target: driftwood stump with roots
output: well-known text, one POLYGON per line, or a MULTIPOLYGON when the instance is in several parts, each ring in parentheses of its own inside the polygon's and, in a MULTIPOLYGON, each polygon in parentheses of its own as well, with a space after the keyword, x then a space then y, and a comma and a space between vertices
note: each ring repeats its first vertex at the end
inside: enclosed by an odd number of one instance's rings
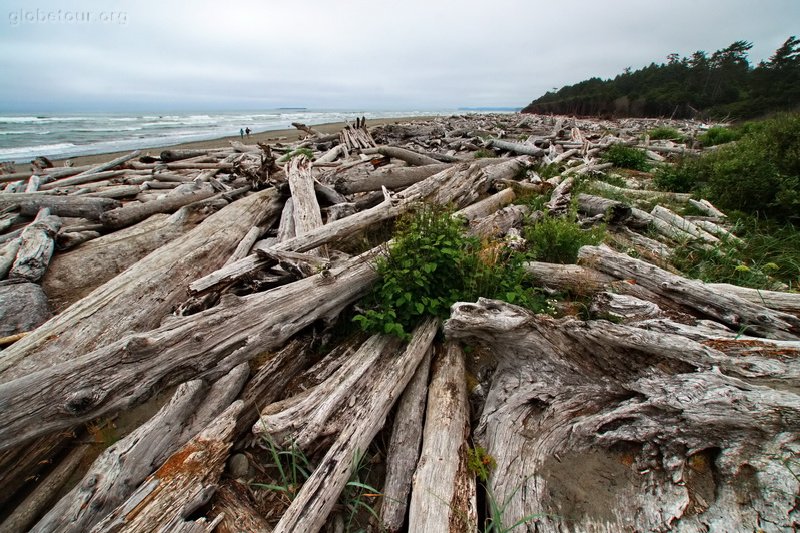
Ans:
POLYGON ((490 348, 499 362, 476 432, 476 438, 498 462, 488 482, 490 494, 503 510, 505 526, 527 517, 527 531, 792 531, 800 522, 797 501, 800 465, 800 398, 796 380, 800 342, 721 339, 691 340, 686 337, 598 320, 585 322, 570 318, 558 320, 494 300, 481 299, 476 303, 456 303, 444 329, 448 338, 482 342, 490 348))

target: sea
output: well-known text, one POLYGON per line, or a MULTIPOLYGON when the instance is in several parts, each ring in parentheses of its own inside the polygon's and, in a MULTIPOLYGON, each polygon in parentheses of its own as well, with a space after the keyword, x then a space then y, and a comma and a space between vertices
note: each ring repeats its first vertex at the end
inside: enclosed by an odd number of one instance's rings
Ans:
POLYGON ((292 122, 301 122, 308 126, 354 119, 364 115, 367 119, 411 116, 475 113, 481 111, 452 109, 428 110, 314 110, 302 108, 282 108, 247 112, 113 113, 6 114, 0 114, 0 161, 26 162, 38 156, 60 159, 76 156, 173 145, 187 142, 239 135, 240 129, 249 128, 253 133, 290 128, 292 122))

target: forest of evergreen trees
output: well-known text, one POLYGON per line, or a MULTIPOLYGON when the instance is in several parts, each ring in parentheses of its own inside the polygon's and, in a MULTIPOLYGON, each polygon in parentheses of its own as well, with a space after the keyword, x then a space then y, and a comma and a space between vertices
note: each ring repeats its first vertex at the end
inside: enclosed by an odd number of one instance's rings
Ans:
POLYGON ((602 80, 596 77, 547 93, 524 108, 522 112, 614 117, 670 117, 679 118, 700 117, 740 119, 751 118, 782 110, 792 111, 800 108, 800 40, 791 35, 770 58, 753 67, 747 57, 753 43, 739 40, 709 56, 703 50, 682 58, 676 53, 668 55, 666 63, 649 65, 634 72, 629 68, 612 79, 602 80))

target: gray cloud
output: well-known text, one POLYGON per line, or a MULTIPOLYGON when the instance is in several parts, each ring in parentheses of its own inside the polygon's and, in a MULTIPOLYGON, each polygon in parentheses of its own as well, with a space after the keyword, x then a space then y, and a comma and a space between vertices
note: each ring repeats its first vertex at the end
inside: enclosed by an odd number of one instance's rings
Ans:
POLYGON ((312 107, 423 108, 488 105, 522 106, 545 91, 593 76, 612 77, 628 66, 635 68, 663 60, 672 51, 687 56, 696 50, 714 51, 742 38, 756 43, 750 57, 755 62, 766 58, 790 35, 797 32, 796 21, 800 19, 800 1, 778 0, 755 3, 743 0, 678 0, 656 3, 637 0, 552 2, 512 0, 445 2, 438 0, 408 0, 402 3, 383 0, 212 1, 165 5, 154 0, 103 2, 80 0, 67 3, 47 1, 5 6, 0 11, 0 68, 5 74, 0 81, 0 106, 3 110, 252 108, 297 105, 312 107))

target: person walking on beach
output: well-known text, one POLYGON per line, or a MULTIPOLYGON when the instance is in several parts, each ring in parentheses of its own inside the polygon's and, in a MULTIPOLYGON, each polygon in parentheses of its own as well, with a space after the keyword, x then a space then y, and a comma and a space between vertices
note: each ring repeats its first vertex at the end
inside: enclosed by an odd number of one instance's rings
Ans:
POLYGON ((248 139, 249 139, 251 131, 248 126, 248 128, 245 129, 245 132, 248 139))
POLYGON ((240 129, 240 137, 243 141, 244 137, 244 131, 241 127, 240 129))

